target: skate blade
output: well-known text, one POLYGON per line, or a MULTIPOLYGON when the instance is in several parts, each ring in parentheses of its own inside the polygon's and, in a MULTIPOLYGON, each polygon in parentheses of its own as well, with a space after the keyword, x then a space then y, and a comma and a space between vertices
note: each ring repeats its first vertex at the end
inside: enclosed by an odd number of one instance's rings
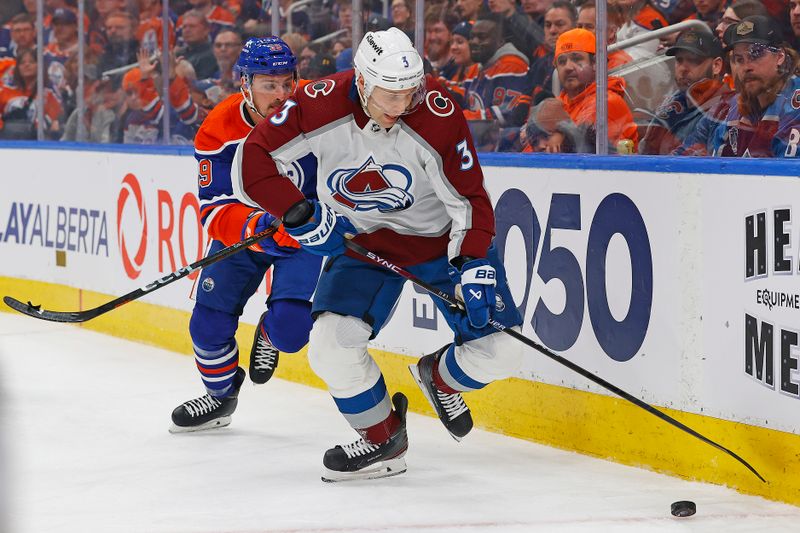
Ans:
POLYGON ((359 471, 353 472, 343 472, 333 471, 326 468, 321 478, 325 482, 330 483, 346 481, 376 479, 395 476, 406 472, 407 468, 404 457, 393 459, 380 462, 359 471))
MULTIPOLYGON (((435 405, 426 387, 422 381, 420 376, 419 371, 416 365, 409 365, 409 369, 416 382, 418 386, 429 403, 433 409, 434 413, 438 418, 438 413, 436 409, 435 405)), ((450 435, 456 442, 460 442, 462 439, 448 430, 446 426, 444 426, 450 435)))
POLYGON ((169 432, 173 434, 182 433, 195 432, 219 428, 228 426, 231 422, 231 416, 224 416, 197 426, 190 426, 186 427, 178 426, 173 423, 169 429, 169 432))

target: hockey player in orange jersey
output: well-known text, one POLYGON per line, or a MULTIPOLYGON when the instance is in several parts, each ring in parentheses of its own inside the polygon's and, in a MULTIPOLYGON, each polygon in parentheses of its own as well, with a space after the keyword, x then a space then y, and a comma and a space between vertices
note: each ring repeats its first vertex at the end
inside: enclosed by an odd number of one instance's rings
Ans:
MULTIPOLYGON (((250 378, 255 383, 264 383, 270 379, 277 365, 279 351, 296 352, 306 344, 312 324, 310 298, 315 288, 321 265, 320 257, 301 250, 296 241, 280 229, 277 233, 241 252, 203 269, 198 281, 197 296, 189 327, 197 366, 208 394, 181 404, 173 412, 171 433, 195 431, 228 425, 237 404, 237 395, 247 373, 239 365, 239 351, 234 335, 245 304, 261 283, 267 270, 273 268, 272 288, 267 307, 258 324, 250 357, 250 378)), ((237 148, 249 134, 253 127, 281 108, 297 86, 296 59, 286 43, 276 37, 248 39, 239 57, 237 68, 241 75, 241 92, 230 96, 215 107, 205 120, 195 138, 195 156, 198 162, 198 191, 201 209, 201 220, 212 240, 210 254, 269 227, 274 218, 256 206, 243 204, 235 195, 241 192, 241 185, 232 169, 237 148)), ((286 170, 286 175, 301 189, 313 195, 317 162, 312 154, 295 161, 286 170)))

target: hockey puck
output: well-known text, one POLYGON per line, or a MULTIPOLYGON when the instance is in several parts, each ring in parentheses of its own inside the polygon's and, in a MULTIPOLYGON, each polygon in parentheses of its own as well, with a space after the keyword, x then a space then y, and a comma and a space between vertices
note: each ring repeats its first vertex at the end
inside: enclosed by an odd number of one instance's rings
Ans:
POLYGON ((678 501, 671 504, 671 514, 674 516, 683 518, 693 516, 696 512, 696 504, 691 501, 678 501))

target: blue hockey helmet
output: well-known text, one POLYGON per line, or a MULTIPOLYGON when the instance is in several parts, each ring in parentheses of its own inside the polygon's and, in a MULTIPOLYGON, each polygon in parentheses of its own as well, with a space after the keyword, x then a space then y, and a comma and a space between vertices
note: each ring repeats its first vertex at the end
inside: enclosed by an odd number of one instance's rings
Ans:
POLYGON ((290 48, 282 39, 274 36, 262 38, 250 38, 244 45, 234 68, 241 74, 251 80, 253 75, 258 74, 272 75, 295 74, 296 70, 297 60, 290 48))
POLYGON ((291 74, 293 79, 292 86, 296 85, 298 78, 296 66, 298 61, 288 45, 278 37, 272 36, 264 38, 251 38, 245 43, 234 68, 238 72, 242 79, 240 90, 248 107, 258 115, 264 118, 264 114, 258 109, 254 102, 252 90, 253 77, 258 74, 276 76, 291 74))

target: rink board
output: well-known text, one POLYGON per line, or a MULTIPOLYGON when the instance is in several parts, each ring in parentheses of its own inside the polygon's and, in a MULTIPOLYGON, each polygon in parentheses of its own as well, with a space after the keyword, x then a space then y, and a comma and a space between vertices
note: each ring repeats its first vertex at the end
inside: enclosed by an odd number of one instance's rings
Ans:
MULTIPOLYGON (((765 486, 730 459, 531 351, 518 379, 494 384, 468 398, 478 425, 507 434, 686 477, 729 485, 743 491, 800 505, 800 481, 786 473, 798 471, 800 439, 796 332, 800 323, 800 223, 791 219, 800 207, 795 167, 779 162, 570 157, 524 158, 496 155, 483 157, 486 183, 497 209, 499 246, 503 252, 514 297, 525 319, 522 332, 643 400, 666 408, 668 413, 744 456, 771 482, 765 486)), ((10 187, 0 203, 0 292, 60 310, 92 308, 200 258, 206 242, 197 220, 193 160, 184 149, 162 149, 147 154, 112 146, 108 151, 1 150, 10 187), (81 169, 65 178, 58 173, 60 168, 81 169)), ((414 410, 431 413, 405 366, 448 340, 447 329, 428 296, 408 285, 385 330, 372 343, 391 388, 409 393, 414 410)), ((191 354, 187 331, 193 282, 186 278, 83 326, 191 354)), ((265 283, 247 307, 238 338, 245 356, 269 286, 265 283)), ((301 354, 281 358, 280 377, 322 387, 301 354)))

